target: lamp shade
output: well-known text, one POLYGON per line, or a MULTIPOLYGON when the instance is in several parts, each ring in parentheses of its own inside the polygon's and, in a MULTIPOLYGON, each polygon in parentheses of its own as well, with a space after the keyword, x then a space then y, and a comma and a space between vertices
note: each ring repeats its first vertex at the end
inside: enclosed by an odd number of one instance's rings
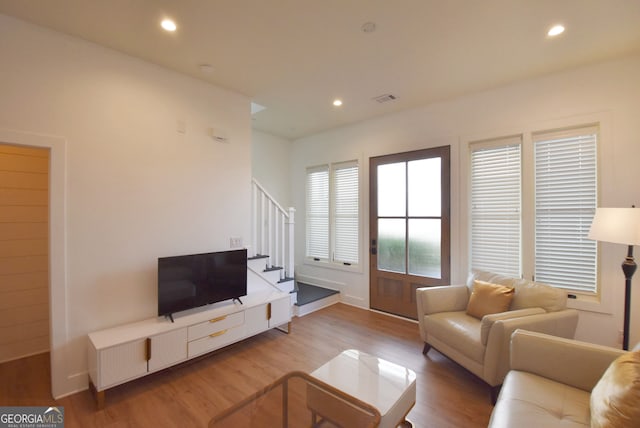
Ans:
POLYGON ((600 241, 630 245, 640 245, 640 208, 597 208, 588 236, 589 239, 600 241))

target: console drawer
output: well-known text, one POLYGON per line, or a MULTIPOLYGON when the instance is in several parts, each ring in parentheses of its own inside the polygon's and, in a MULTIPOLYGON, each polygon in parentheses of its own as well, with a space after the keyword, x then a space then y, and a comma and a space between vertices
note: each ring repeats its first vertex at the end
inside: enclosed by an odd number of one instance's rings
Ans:
POLYGON ((228 344, 235 342, 244 337, 244 330, 243 326, 236 326, 236 327, 225 329, 215 332, 210 335, 188 342, 188 358, 190 358, 222 347, 228 344))
POLYGON ((202 338, 207 337, 212 334, 238 326, 244 323, 244 311, 241 311, 209 320, 198 324, 193 325, 188 328, 188 341, 191 341, 202 338))

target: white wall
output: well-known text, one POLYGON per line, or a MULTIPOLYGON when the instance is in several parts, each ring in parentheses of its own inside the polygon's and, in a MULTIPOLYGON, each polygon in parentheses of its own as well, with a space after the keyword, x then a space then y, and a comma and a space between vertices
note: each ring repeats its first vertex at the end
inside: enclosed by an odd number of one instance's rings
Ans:
POLYGON ((157 310, 156 271, 157 258, 163 256, 228 249, 230 237, 250 238, 251 125, 249 100, 245 97, 95 45, 0 15, 0 136, 5 142, 47 145, 50 140, 54 157, 63 158, 51 168, 54 177, 62 177, 64 189, 51 195, 55 198, 63 197, 63 221, 52 221, 52 248, 59 248, 60 241, 66 243, 53 257, 60 280, 52 279, 53 340, 52 349, 54 395, 59 396, 87 387, 86 334, 97 329, 155 316, 157 310), (207 134, 207 128, 215 126, 227 130, 230 143, 216 143, 207 134), (185 121, 186 134, 177 133, 177 121, 185 121), (50 136, 37 139, 34 134, 50 136))
POLYGON ((255 130, 252 131, 252 168, 253 176, 278 203, 285 209, 291 206, 290 158, 291 156, 291 141, 284 138, 255 130))
MULTIPOLYGON (((452 153, 452 282, 464 282, 468 270, 467 261, 466 214, 463 209, 467 196, 463 193, 461 156, 466 149, 460 142, 470 137, 489 138, 525 131, 543 129, 575 121, 577 125, 586 118, 599 117, 606 121, 606 130, 603 134, 600 149, 600 206, 640 206, 640 119, 640 55, 621 60, 594 65, 451 100, 356 124, 294 141, 291 161, 292 169, 293 203, 297 210, 296 245, 297 274, 341 290, 346 302, 368 307, 368 167, 368 157, 450 144, 452 153), (358 156, 362 162, 363 229, 362 252, 365 264, 360 272, 337 271, 304 264, 304 195, 305 167, 325 162, 348 160, 358 156)), ((623 290, 624 280, 620 268, 626 250, 625 246, 602 244, 600 273, 604 299, 596 308, 599 312, 581 311, 576 338, 618 347, 618 332, 622 327, 623 290)), ((631 344, 640 341, 640 285, 636 285, 632 306, 631 344)))

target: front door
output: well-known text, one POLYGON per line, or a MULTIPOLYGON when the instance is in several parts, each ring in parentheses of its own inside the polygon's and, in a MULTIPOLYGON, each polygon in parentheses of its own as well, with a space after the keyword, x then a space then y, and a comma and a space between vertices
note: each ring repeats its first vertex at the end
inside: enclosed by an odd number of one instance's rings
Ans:
POLYGON ((370 158, 370 307, 374 309, 410 318, 417 319, 416 289, 425 286, 445 285, 450 283, 450 147, 435 148, 370 158))

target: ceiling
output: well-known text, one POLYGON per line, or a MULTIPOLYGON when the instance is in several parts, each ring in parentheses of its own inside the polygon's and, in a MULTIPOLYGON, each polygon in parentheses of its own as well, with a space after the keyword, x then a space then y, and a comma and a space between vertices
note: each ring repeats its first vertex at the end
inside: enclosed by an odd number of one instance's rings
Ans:
POLYGON ((339 126, 565 69, 609 59, 640 51, 640 0, 161 0, 0 0, 0 13, 13 16, 103 45, 246 95, 265 109, 253 115, 255 129, 290 139, 294 139, 339 126), (547 37, 546 31, 555 23, 564 23, 567 32, 554 39, 547 37), (178 27, 174 34, 163 31, 158 23, 165 17, 173 17, 178 27), (398 99, 380 104, 373 98, 385 94, 393 94, 398 99), (366 22, 375 23, 375 32, 364 32, 362 28, 366 22), (343 99, 341 108, 332 105, 333 98, 343 99), (201 71, 201 64, 210 64, 212 71, 201 71))

